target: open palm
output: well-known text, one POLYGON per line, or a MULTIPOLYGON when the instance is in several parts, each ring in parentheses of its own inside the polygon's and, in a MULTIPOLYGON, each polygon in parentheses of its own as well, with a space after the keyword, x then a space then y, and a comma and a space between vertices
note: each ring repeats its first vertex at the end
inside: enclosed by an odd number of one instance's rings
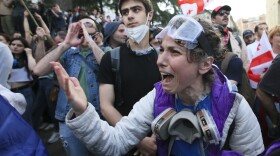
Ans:
POLYGON ((70 25, 68 29, 67 36, 66 34, 65 41, 66 43, 71 45, 72 46, 73 46, 77 45, 81 43, 81 39, 78 38, 78 36, 82 28, 81 27, 80 23, 77 22, 75 23, 70 24, 70 25))
POLYGON ((87 99, 85 94, 77 79, 73 77, 69 77, 69 76, 65 70, 59 62, 51 62, 52 65, 57 76, 57 79, 61 88, 64 90, 68 100, 73 109, 77 116, 78 115, 82 114, 86 109, 87 107, 87 99))

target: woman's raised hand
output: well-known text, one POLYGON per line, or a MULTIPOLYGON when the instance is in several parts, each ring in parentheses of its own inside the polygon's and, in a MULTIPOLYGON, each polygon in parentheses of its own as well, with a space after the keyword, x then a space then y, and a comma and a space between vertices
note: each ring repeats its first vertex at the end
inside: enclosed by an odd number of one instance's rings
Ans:
POLYGON ((59 83, 60 88, 64 90, 65 94, 66 95, 68 100, 74 111, 77 116, 81 114, 86 110, 87 106, 87 99, 85 94, 77 79, 73 77, 69 77, 69 76, 65 70, 59 62, 50 62, 52 65, 57 76, 57 79, 59 83))

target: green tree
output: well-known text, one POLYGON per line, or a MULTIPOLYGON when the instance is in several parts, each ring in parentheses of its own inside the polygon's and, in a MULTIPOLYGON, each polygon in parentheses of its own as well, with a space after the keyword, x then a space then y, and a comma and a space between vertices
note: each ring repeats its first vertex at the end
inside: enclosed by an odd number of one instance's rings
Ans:
MULTIPOLYGON (((55 1, 56 3, 60 4, 61 8, 64 10, 72 9, 77 6, 83 6, 88 8, 89 14, 93 8, 97 8, 99 11, 103 12, 105 7, 109 9, 114 11, 116 15, 119 15, 118 4, 118 0, 50 0, 49 2, 55 1)), ((153 4, 154 12, 153 24, 164 26, 165 26, 172 17, 177 14, 181 13, 181 11, 178 5, 177 0, 151 0, 152 4, 153 4)))
POLYGON ((165 26, 172 17, 177 14, 181 13, 181 11, 178 5, 177 0, 158 0, 156 1, 152 1, 154 10, 154 16, 153 18, 154 24, 159 24, 157 25, 165 26))
MULTIPOLYGON (((178 5, 177 0, 151 0, 154 9, 154 13, 153 22, 155 24, 165 26, 171 18, 172 17, 176 14, 180 13, 180 9, 178 5)), ((115 11, 115 13, 117 16, 119 12, 118 9, 118 1, 108 0, 103 0, 105 6, 115 11)))

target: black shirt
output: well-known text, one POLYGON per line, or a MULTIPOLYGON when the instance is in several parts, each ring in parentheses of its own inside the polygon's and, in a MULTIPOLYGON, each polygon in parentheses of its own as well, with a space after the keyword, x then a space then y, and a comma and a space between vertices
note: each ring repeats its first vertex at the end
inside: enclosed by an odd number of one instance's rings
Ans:
POLYGON ((278 54, 273 61, 272 65, 269 68, 269 69, 263 77, 258 86, 261 90, 271 95, 273 95, 279 97, 280 95, 280 54, 278 54))
MULTIPOLYGON (((237 82, 239 83, 237 84, 241 84, 242 82, 242 73, 243 65, 242 60, 238 57, 236 56, 232 58, 231 59, 228 64, 227 70, 224 74, 229 80, 233 80, 237 82)), ((217 62, 214 63, 221 69, 221 61, 217 62)))
MULTIPOLYGON (((129 48, 124 43, 120 48, 120 69, 121 81, 122 97, 124 101, 123 105, 116 107, 116 108, 123 116, 128 115, 132 108, 134 104, 154 88, 153 84, 160 81, 161 77, 156 63, 157 59, 157 54, 154 49, 150 54, 138 56, 129 48)), ((115 74, 112 70, 112 68, 110 52, 105 53, 101 61, 100 66, 99 79, 99 83, 107 84, 111 84, 115 85, 115 74)))

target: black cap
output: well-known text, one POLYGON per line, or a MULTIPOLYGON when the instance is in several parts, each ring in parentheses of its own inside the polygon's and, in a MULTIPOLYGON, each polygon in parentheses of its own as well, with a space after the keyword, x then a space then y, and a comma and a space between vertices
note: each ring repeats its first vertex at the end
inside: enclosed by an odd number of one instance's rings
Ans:
POLYGON ((250 35, 254 35, 254 33, 250 30, 245 30, 243 33, 243 38, 249 36, 250 35))
POLYGON ((219 6, 214 9, 211 14, 212 19, 213 18, 217 15, 220 10, 222 10, 231 11, 231 7, 227 5, 223 5, 225 6, 219 6))

